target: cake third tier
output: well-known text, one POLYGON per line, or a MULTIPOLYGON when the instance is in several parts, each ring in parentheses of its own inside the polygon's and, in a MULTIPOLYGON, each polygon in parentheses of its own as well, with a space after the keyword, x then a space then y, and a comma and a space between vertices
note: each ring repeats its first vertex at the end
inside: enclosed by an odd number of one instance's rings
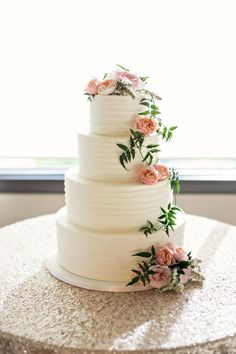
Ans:
POLYGON ((98 182, 79 177, 78 168, 72 168, 65 173, 65 193, 68 219, 73 223, 82 227, 98 231, 107 231, 112 232, 132 230, 138 230, 146 220, 155 220, 160 216, 161 212, 160 207, 166 208, 168 203, 172 202, 172 191, 170 185, 169 178, 153 185, 149 185, 133 183, 108 183, 98 182))

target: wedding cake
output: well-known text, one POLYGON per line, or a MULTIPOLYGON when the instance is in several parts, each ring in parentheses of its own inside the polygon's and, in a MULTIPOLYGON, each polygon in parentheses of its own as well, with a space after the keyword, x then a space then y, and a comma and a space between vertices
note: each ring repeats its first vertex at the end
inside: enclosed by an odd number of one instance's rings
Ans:
POLYGON ((185 220, 185 213, 173 203, 173 194, 179 192, 178 172, 160 163, 160 148, 161 140, 170 140, 176 127, 167 128, 162 121, 157 103, 161 98, 146 89, 147 78, 132 73, 121 65, 117 70, 105 75, 103 80, 94 79, 89 82, 85 90, 89 103, 89 131, 78 134, 79 159, 78 166, 70 169, 65 173, 65 196, 66 206, 57 213, 57 241, 58 245, 57 260, 61 268, 75 277, 86 279, 89 288, 93 289, 93 281, 112 285, 105 290, 113 290, 113 284, 119 284, 122 291, 130 287, 134 291, 141 286, 146 289, 151 287, 163 290, 182 288, 185 283, 193 278, 193 274, 199 274, 199 262, 183 251, 185 220))

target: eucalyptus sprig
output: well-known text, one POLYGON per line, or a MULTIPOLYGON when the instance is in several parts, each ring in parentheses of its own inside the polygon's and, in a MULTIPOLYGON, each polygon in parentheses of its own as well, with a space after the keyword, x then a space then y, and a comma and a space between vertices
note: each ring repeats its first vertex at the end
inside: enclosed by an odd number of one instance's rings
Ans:
POLYGON ((152 144, 144 145, 145 138, 143 134, 137 131, 130 129, 131 134, 129 140, 129 145, 126 145, 118 143, 117 145, 122 151, 121 155, 119 156, 119 160, 122 166, 127 170, 127 169, 126 165, 134 159, 136 155, 136 152, 140 152, 139 153, 142 159, 142 162, 145 162, 149 165, 151 165, 155 156, 154 155, 155 153, 160 152, 159 148, 159 144, 152 144))
POLYGON ((160 136, 161 135, 164 140, 166 140, 166 142, 170 141, 173 136, 173 132, 176 128, 177 130, 177 126, 173 126, 169 128, 166 127, 163 123, 161 119, 160 118, 158 122, 159 126, 159 130, 158 128, 157 132, 160 136))
POLYGON ((83 94, 87 96, 87 100, 91 102, 92 102, 92 98, 96 97, 95 96, 95 95, 90 94, 86 92, 83 94))
POLYGON ((161 229, 165 230, 164 231, 167 235, 169 237, 170 230, 174 231, 174 227, 176 224, 176 215, 177 211, 181 211, 182 210, 175 205, 173 206, 169 203, 166 210, 165 209, 161 207, 162 214, 159 217, 156 222, 152 223, 151 221, 147 220, 147 223, 138 230, 142 232, 143 232, 146 237, 151 234, 161 229))
POLYGON ((169 177, 171 188, 175 194, 179 194, 180 192, 180 186, 179 175, 177 171, 173 168, 170 168, 169 171, 169 177))
POLYGON ((159 107, 156 104, 154 99, 152 98, 144 97, 140 102, 141 105, 145 106, 145 110, 143 112, 139 112, 139 115, 148 116, 152 119, 158 121, 158 125, 157 134, 162 136, 162 138, 168 142, 169 141, 170 141, 173 135, 173 131, 178 128, 176 127, 178 126, 173 126, 169 128, 168 128, 163 124, 162 120, 158 115, 162 113, 159 111, 159 107))
POLYGON ((127 68, 126 68, 123 66, 119 64, 116 64, 116 66, 125 71, 131 71, 127 68))
POLYGON ((146 107, 145 111, 139 113, 139 115, 147 115, 154 119, 158 116, 157 115, 161 113, 158 107, 152 99, 145 97, 144 98, 140 100, 140 104, 146 107))
POLYGON ((136 275, 126 286, 134 285, 140 281, 141 281, 145 287, 146 283, 150 283, 150 275, 156 274, 155 273, 151 268, 154 264, 155 266, 155 260, 154 262, 155 256, 156 256, 154 247, 152 245, 151 250, 151 252, 142 252, 134 254, 133 256, 141 257, 144 258, 149 259, 148 265, 146 261, 142 261, 142 263, 138 263, 139 270, 137 269, 132 269, 132 270, 136 275))
POLYGON ((179 211, 181 212, 181 209, 174 205, 173 207, 171 204, 172 203, 169 203, 166 211, 165 209, 161 207, 161 210, 163 214, 158 218, 158 220, 162 225, 162 227, 168 237, 169 236, 170 228, 173 232, 174 230, 174 226, 176 225, 175 220, 176 222, 176 212, 179 211))

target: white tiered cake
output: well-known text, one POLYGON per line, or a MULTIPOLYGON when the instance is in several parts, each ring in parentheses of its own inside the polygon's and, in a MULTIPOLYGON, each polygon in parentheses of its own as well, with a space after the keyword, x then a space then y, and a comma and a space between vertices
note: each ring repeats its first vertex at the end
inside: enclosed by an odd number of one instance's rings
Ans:
MULTIPOLYGON (((172 200, 173 196, 168 178, 153 185, 139 184, 135 172, 139 162, 133 161, 132 172, 124 170, 118 161, 120 152, 116 143, 128 141, 130 129, 135 118, 141 110, 138 99, 134 100, 127 96, 96 96, 90 104, 90 133, 78 135, 79 141, 79 168, 72 168, 65 174, 65 190, 66 208, 59 211, 57 219, 58 247, 58 261, 65 269, 75 274, 91 279, 124 282, 124 286, 129 280, 131 271, 137 262, 132 255, 141 250, 146 249, 158 241, 160 243, 172 242, 181 246, 183 242, 184 228, 184 216, 179 217, 179 221, 175 228, 175 232, 170 232, 169 238, 162 229, 147 238, 138 230, 147 219, 156 219, 161 213, 160 207, 166 208, 172 200)), ((157 136, 149 137, 150 143, 159 139, 157 136)))
POLYGON ((52 274, 71 284, 91 289, 113 291, 135 291, 153 288, 164 290, 181 290, 187 281, 193 279, 193 273, 200 280, 198 260, 194 259, 182 249, 185 223, 185 215, 173 202, 173 191, 178 193, 179 189, 178 173, 159 163, 159 151, 160 137, 168 141, 176 127, 166 128, 159 116, 159 110, 154 100, 160 97, 143 88, 147 78, 131 74, 128 69, 121 67, 122 71, 114 71, 104 81, 91 80, 85 90, 90 102, 90 127, 89 132, 78 134, 79 155, 79 166, 68 170, 65 175, 65 194, 66 206, 57 213, 57 230, 58 250, 57 257, 47 263, 52 274))

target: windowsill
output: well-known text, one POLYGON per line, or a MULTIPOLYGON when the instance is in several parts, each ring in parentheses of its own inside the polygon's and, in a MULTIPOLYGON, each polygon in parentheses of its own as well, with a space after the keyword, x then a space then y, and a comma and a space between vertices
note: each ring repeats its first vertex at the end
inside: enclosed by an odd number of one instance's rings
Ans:
MULTIPOLYGON (((64 193, 64 173, 65 169, 36 169, 38 170, 32 169, 23 170, 15 169, 0 169, 0 193, 64 193)), ((221 171, 217 170, 179 170, 181 185, 181 193, 236 193, 236 171, 234 170, 221 171)))

